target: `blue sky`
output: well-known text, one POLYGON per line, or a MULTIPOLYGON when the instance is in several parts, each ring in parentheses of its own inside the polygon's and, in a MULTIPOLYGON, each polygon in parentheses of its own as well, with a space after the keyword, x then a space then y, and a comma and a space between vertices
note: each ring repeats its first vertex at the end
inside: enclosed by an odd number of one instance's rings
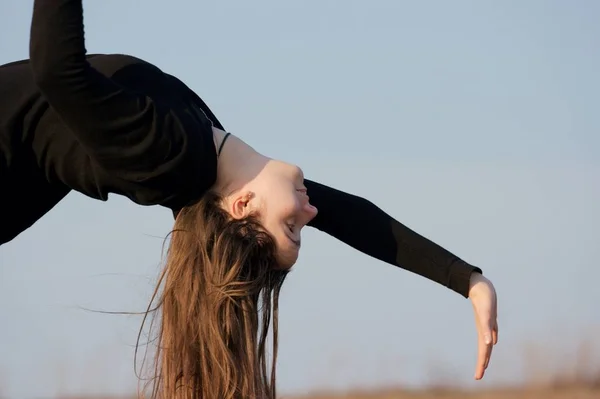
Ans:
MULTIPOLYGON (((89 53, 127 53, 146 59, 183 80, 207 102, 227 128, 267 155, 299 164, 310 178, 368 198, 402 222, 470 262, 481 266, 497 287, 499 298, 500 341, 484 381, 473 382, 476 339, 470 303, 447 289, 362 254, 317 231, 305 229, 303 254, 283 289, 278 386, 284 392, 400 384, 415 386, 438 381, 473 387, 520 381, 539 372, 539 366, 553 367, 570 362, 566 354, 600 332, 599 246, 600 202, 600 52, 600 3, 592 1, 477 1, 309 0, 301 2, 181 1, 172 6, 153 0, 143 2, 107 0, 84 2, 87 48, 89 53)), ((134 388, 133 351, 140 317, 89 313, 81 307, 111 311, 143 311, 160 266, 162 240, 173 223, 165 209, 139 207, 115 195, 106 204, 72 193, 43 219, 12 242, 0 248, 0 384, 3 393, 15 399, 62 393, 127 392, 134 388)), ((32 1, 0 3, 0 64, 27 57, 32 1)))

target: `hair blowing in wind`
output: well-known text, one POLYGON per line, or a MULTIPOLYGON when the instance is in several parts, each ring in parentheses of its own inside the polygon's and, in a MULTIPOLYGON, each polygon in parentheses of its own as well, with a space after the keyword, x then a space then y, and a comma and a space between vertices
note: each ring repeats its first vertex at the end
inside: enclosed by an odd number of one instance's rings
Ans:
POLYGON ((277 268, 275 255, 276 247, 272 238, 252 216, 237 221, 219 206, 220 199, 215 193, 208 193, 201 201, 180 211, 175 223, 165 265, 152 299, 158 301, 153 311, 159 312, 151 395, 152 399, 270 399, 276 398, 275 378, 276 374, 279 292, 288 271, 277 268), (267 337, 272 323, 272 352, 270 368, 267 364, 267 337))

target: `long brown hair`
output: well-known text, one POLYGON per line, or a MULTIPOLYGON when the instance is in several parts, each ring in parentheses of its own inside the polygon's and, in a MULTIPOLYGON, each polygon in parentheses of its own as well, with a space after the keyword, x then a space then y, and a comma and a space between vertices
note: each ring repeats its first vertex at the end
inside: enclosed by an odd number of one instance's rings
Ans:
POLYGON ((151 311, 159 311, 157 346, 153 370, 154 375, 151 393, 152 399, 276 399, 275 383, 278 337, 278 299, 287 271, 277 268, 275 255, 276 247, 273 239, 253 215, 241 220, 233 219, 220 205, 221 198, 212 192, 205 195, 198 203, 182 209, 178 215, 172 232, 165 265, 152 298, 158 305, 151 311), (267 337, 272 322, 272 350, 270 371, 267 366, 267 337))

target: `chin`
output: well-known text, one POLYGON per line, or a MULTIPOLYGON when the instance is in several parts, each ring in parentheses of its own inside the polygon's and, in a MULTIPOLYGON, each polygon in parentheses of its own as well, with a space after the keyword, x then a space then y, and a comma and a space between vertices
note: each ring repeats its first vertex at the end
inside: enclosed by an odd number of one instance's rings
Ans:
POLYGON ((289 249, 285 251, 281 251, 281 252, 277 258, 279 268, 284 270, 291 269, 297 261, 299 256, 299 249, 295 248, 293 249, 289 249))

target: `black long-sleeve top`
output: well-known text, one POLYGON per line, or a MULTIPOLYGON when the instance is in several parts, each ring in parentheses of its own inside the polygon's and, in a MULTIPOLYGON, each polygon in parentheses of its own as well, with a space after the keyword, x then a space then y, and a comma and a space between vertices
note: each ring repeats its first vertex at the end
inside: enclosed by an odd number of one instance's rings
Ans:
MULTIPOLYGON (((215 182, 217 161, 211 126, 224 128, 201 98, 175 77, 140 59, 125 55, 87 55, 84 40, 82 0, 35 0, 33 11, 29 59, 0 66, 0 245, 13 239, 49 211, 72 189, 93 198, 106 201, 110 192, 124 196, 141 205, 159 205, 176 210, 199 199, 215 182)), ((308 225, 334 237, 356 249, 377 259, 410 271, 437 282, 467 297, 471 272, 480 270, 395 220, 370 201, 306 179, 306 186, 319 213, 308 225)))

